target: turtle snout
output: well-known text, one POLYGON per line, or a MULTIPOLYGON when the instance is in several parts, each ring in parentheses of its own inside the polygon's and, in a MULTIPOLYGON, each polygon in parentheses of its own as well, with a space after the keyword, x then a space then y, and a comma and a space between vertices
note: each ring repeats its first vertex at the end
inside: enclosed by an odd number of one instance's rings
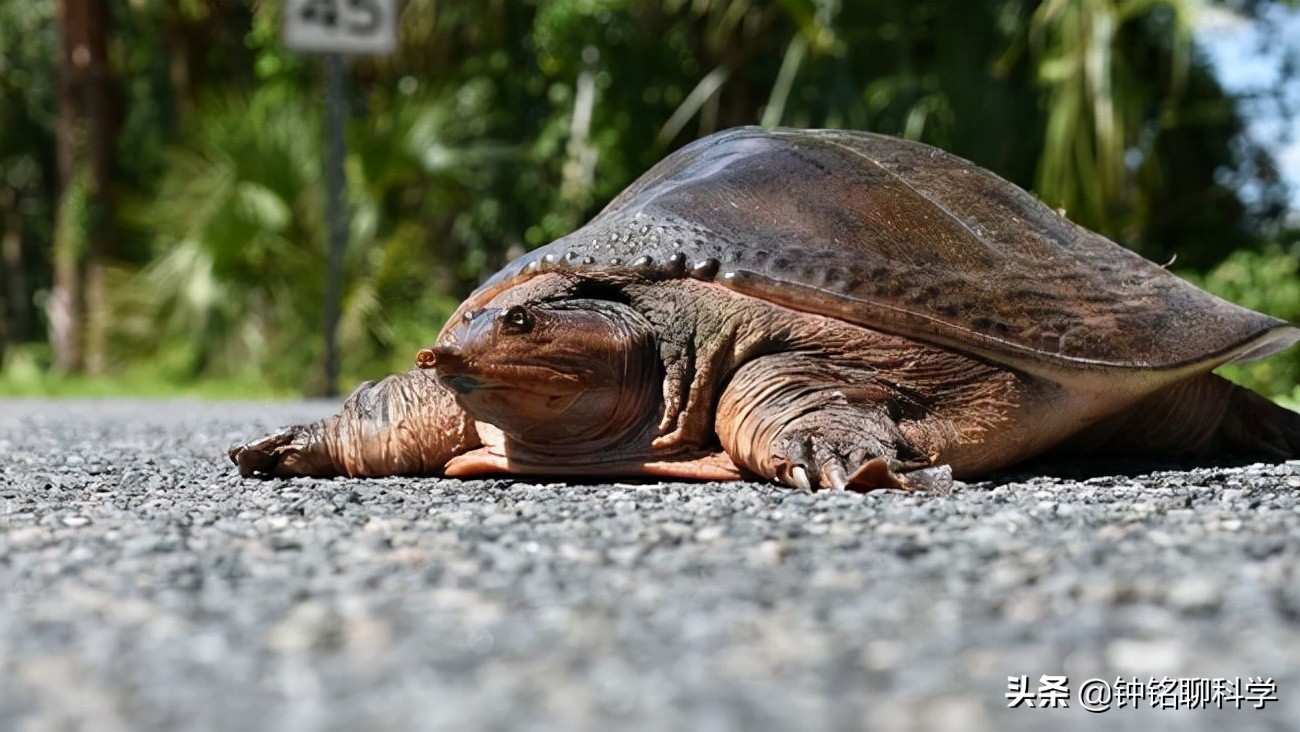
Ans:
POLYGON ((472 370, 461 348, 453 345, 442 345, 423 349, 417 354, 417 366, 422 369, 434 369, 439 380, 457 393, 466 394, 481 387, 484 382, 469 374, 472 370))
POLYGON ((432 369, 436 364, 436 355, 432 348, 423 348, 417 353, 416 360, 416 366, 421 369, 432 369))
POLYGON ((441 372, 452 372, 464 370, 467 365, 467 361, 460 348, 454 346, 445 345, 439 346, 422 348, 416 355, 416 366, 421 369, 435 369, 441 372))

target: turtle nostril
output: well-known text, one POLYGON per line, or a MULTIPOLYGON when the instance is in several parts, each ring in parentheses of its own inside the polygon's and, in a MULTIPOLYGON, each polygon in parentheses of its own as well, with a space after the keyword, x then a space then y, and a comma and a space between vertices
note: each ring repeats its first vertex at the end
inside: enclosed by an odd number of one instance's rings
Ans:
POLYGON ((417 364, 422 368, 433 368, 442 373, 454 373, 465 369, 467 365, 466 359, 461 348, 450 345, 445 345, 422 349, 417 358, 417 364))
POLYGON ((433 348, 423 348, 417 353, 416 360, 416 366, 421 369, 427 369, 434 368, 437 363, 437 356, 433 348))

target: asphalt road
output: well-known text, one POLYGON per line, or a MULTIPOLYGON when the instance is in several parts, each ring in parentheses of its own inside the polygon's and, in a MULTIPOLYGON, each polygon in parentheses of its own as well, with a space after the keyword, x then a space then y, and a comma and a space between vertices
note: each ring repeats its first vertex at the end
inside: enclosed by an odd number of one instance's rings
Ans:
POLYGON ((224 456, 226 446, 268 429, 327 412, 330 405, 0 401, 0 730, 432 730, 1135 729, 1300 729, 1300 463, 1168 470, 1133 464, 1057 469, 1078 476, 1122 467, 1129 475, 1089 478, 1012 476, 961 487, 953 495, 808 494, 755 484, 574 485, 425 479, 256 481, 240 479, 224 456), (1089 713, 1077 695, 1086 679, 1158 681, 1136 705, 1089 713), (1024 675, 1035 693, 1046 675, 1068 676, 1069 708, 1008 708, 1009 678, 1024 675), (1264 705, 1233 710, 1231 684, 1239 678, 1264 705), (1213 683, 1229 709, 1206 709, 1197 692, 1213 683))

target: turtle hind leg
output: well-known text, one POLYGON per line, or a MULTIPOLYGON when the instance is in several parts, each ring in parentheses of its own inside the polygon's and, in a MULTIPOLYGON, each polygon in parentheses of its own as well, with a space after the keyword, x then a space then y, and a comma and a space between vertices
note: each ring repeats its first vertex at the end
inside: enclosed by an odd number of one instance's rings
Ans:
POLYGON ((1283 408, 1264 397, 1214 374, 1207 374, 1170 385, 1135 405, 1085 429, 1062 446, 1062 451, 1133 456, 1219 456, 1284 460, 1300 458, 1300 413, 1283 408))
POLYGON ((1220 377, 1211 377, 1230 386, 1229 406, 1209 445, 1213 452, 1278 460, 1300 459, 1300 413, 1287 409, 1248 389, 1230 383, 1220 377))
POLYGON ((290 426, 270 435, 230 448, 229 456, 244 477, 429 475, 440 472, 449 459, 480 445, 474 423, 455 401, 453 394, 427 372, 414 370, 360 385, 347 400, 339 413, 313 424, 290 426))
POLYGON ((907 473, 930 466, 930 461, 903 435, 891 410, 892 394, 886 385, 875 380, 873 369, 803 353, 779 353, 751 360, 736 371, 719 399, 715 426, 722 445, 735 462, 755 474, 801 489, 910 489, 917 486, 907 473))

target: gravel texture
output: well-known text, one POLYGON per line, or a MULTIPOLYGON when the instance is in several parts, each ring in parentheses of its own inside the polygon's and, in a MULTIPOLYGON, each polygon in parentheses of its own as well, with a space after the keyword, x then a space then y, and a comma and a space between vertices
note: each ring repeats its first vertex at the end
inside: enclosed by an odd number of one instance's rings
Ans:
POLYGON ((872 729, 960 730, 1047 729, 1300 729, 1300 463, 1165 470, 1139 465, 1067 467, 1047 478, 1023 471, 940 495, 802 493, 756 484, 561 484, 423 479, 258 481, 240 479, 223 454, 231 443, 332 410, 331 405, 0 401, 0 730, 697 730, 872 729), (1007 709, 1008 677, 1024 674, 1035 689, 1042 674, 1068 674, 1073 693, 1086 677, 1272 677, 1278 699, 1261 710, 1116 709, 1090 714, 1072 695, 1069 709, 1007 709), (1080 478, 1118 466, 1127 475, 1080 478))

